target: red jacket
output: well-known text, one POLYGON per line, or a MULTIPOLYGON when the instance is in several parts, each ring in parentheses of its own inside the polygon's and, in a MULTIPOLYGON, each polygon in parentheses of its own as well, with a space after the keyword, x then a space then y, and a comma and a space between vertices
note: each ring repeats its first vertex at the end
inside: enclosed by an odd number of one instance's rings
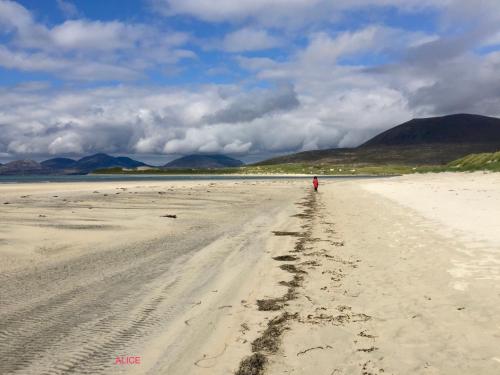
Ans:
POLYGON ((313 179, 313 184, 314 188, 318 188, 319 183, 318 180, 319 179, 313 179))

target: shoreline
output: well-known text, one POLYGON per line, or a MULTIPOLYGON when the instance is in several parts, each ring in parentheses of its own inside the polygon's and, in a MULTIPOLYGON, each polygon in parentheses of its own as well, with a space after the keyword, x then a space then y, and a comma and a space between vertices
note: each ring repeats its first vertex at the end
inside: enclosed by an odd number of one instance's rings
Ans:
MULTIPOLYGON (((277 179, 281 180, 292 179, 308 179, 313 177, 313 175, 297 175, 291 174, 271 175, 273 174, 237 175, 233 174, 227 175, 195 175, 159 175, 155 174, 151 175, 126 175, 112 174, 108 175, 100 174, 88 174, 90 175, 66 176, 26 176, 22 178, 8 176, 0 176, 0 185, 24 184, 35 183, 71 183, 114 182, 141 181, 208 181, 212 180, 217 181, 250 180, 270 180, 277 179)), ((398 175, 318 175, 318 177, 326 179, 361 179, 398 177, 398 175)))

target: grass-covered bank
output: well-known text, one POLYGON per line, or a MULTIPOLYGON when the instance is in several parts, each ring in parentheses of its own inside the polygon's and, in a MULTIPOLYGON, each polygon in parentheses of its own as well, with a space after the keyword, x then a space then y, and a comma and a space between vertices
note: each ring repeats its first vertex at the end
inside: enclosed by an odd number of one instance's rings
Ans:
POLYGON ((114 168, 95 170, 94 174, 117 174, 140 175, 211 175, 229 175, 233 174, 242 175, 272 175, 276 174, 305 175, 395 175, 411 173, 413 167, 393 165, 383 166, 363 166, 341 165, 315 165, 307 164, 291 163, 289 164, 282 164, 259 166, 247 166, 231 168, 197 169, 159 169, 137 170, 130 170, 118 168, 114 168))
POLYGON ((450 163, 449 168, 454 170, 469 171, 485 170, 492 171, 500 171, 500 151, 493 153, 488 153, 472 154, 465 157, 457 160, 450 163))

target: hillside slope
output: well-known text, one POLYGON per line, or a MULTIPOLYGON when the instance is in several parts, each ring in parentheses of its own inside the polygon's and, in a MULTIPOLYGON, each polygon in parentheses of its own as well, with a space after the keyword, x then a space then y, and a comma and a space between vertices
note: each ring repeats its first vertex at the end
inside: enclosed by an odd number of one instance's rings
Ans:
POLYGON ((229 157, 225 155, 189 155, 174 160, 166 164, 163 168, 217 168, 238 167, 244 164, 242 161, 229 157))
POLYGON ((86 174, 98 169, 118 167, 121 168, 134 168, 142 166, 147 166, 146 164, 127 157, 115 157, 105 154, 100 153, 75 160, 67 158, 56 158, 45 160, 40 163, 30 160, 20 160, 11 162, 4 165, 0 166, 0 175, 57 175, 80 174, 86 174))
POLYGON ((54 158, 43 161, 39 163, 45 167, 58 170, 63 169, 74 168, 77 162, 75 160, 67 158, 57 157, 59 158, 54 158))
POLYGON ((470 154, 489 152, 494 152, 500 150, 500 119, 484 116, 463 114, 412 120, 383 132, 356 148, 343 148, 302 152, 270 159, 255 164, 262 165, 293 163, 312 163, 362 165, 397 164, 418 165, 428 165, 445 164, 470 154))
POLYGON ((146 164, 132 159, 127 157, 115 157, 102 153, 97 154, 85 157, 77 161, 74 167, 77 170, 81 173, 88 173, 94 170, 102 168, 122 167, 123 168, 135 168, 141 166, 145 166, 146 164))
POLYGON ((16 160, 18 161, 13 161, 0 166, 0 175, 40 175, 53 173, 51 169, 46 167, 35 161, 31 160, 16 160))
POLYGON ((484 116, 468 114, 457 114, 448 116, 416 119, 414 119, 390 129, 374 137, 359 147, 400 146, 430 144, 441 144, 488 143, 495 142, 500 144, 500 119, 484 116))

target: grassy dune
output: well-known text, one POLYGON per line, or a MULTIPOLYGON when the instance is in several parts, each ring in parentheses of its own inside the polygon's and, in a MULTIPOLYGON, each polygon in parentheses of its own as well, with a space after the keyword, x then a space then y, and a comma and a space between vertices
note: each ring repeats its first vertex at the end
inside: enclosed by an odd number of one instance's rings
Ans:
POLYGON ((449 168, 452 170, 470 171, 483 170, 496 171, 500 171, 500 151, 493 153, 488 153, 472 154, 460 159, 454 161, 449 164, 449 168))

